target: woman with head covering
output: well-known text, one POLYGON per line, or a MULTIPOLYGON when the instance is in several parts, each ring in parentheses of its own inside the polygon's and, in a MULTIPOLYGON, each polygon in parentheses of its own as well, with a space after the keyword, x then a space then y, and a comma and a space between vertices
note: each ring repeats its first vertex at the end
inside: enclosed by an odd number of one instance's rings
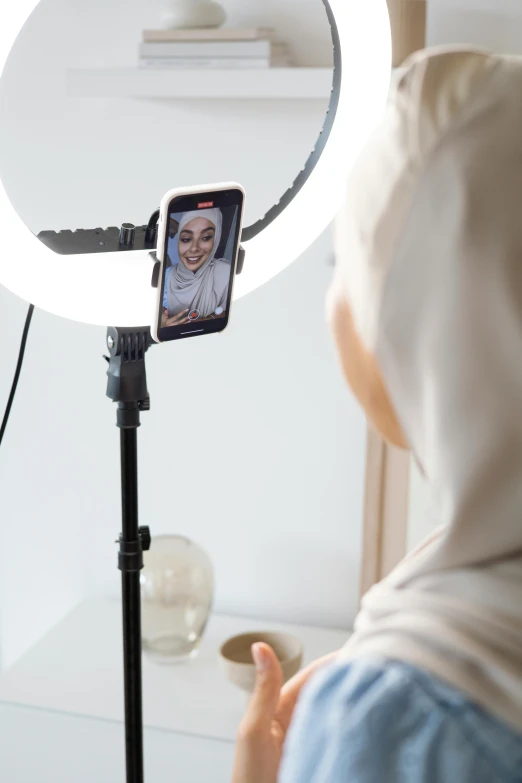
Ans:
POLYGON ((431 489, 438 530, 365 598, 350 641, 329 666, 316 665, 281 690, 281 670, 270 648, 256 645, 253 652, 258 668, 257 689, 240 731, 234 783, 453 783, 521 783, 522 768, 522 61, 476 51, 443 49, 415 54, 392 96, 385 119, 358 162, 350 182, 345 216, 338 238, 339 260, 329 300, 331 320, 345 375, 374 427, 393 444, 410 448, 431 489), (313 668, 320 670, 299 695, 313 668))
POLYGON ((162 328, 187 323, 189 312, 192 320, 200 320, 222 315, 226 309, 231 268, 231 263, 225 259, 217 259, 215 256, 221 241, 222 231, 222 213, 219 208, 192 211, 184 213, 179 223, 178 232, 178 251, 180 262, 166 270, 163 305, 162 328))

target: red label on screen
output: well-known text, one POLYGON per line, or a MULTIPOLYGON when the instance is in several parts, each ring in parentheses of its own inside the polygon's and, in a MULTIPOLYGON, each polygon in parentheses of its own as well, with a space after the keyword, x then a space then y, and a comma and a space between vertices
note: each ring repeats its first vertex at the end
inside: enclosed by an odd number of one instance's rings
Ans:
POLYGON ((214 202, 212 201, 208 201, 210 202, 202 202, 198 204, 198 208, 210 208, 214 206, 214 202))

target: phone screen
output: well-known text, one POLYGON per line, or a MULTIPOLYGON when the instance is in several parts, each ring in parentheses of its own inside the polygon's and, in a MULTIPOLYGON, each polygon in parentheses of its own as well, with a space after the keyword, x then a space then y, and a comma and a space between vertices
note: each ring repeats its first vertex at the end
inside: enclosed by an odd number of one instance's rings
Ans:
POLYGON ((228 325, 234 276, 239 245, 244 196, 241 190, 232 189, 193 195, 175 197, 169 204, 164 239, 164 258, 158 319, 158 337, 161 342, 221 331, 228 325))

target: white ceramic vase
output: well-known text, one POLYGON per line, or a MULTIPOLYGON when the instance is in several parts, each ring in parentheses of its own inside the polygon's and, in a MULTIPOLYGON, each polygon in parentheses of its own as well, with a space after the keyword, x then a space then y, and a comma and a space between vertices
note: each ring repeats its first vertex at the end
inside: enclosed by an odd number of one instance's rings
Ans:
POLYGON ((222 26, 226 20, 226 13, 223 7, 219 3, 214 0, 171 0, 170 10, 164 16, 164 23, 167 28, 175 28, 179 29, 188 28, 214 28, 222 26))

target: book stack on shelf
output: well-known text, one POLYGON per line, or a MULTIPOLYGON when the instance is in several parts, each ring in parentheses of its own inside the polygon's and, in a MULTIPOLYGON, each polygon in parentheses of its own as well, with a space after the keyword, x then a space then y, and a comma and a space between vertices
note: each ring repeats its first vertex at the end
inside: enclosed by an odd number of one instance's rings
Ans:
POLYGON ((149 69, 258 69, 291 67, 293 64, 288 45, 274 41, 275 31, 270 28, 241 29, 237 28, 201 28, 199 29, 179 29, 145 30, 139 53, 139 67, 149 69))

